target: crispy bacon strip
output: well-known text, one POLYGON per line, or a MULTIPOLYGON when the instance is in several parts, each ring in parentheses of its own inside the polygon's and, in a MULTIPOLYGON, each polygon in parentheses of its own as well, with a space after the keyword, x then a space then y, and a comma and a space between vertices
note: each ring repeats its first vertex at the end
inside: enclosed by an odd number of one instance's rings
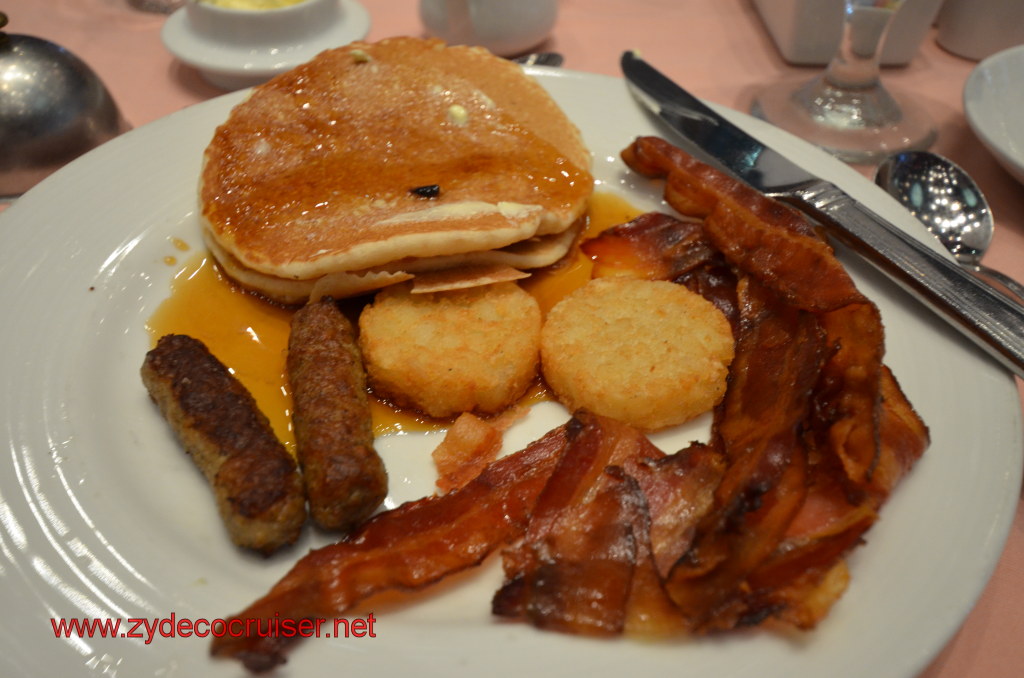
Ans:
POLYGON ((653 280, 667 280, 679 283, 712 302, 729 319, 735 334, 737 314, 735 288, 737 280, 721 254, 712 247, 700 222, 684 221, 667 214, 652 212, 641 215, 630 222, 606 230, 594 238, 583 242, 580 247, 594 262, 593 277, 624 275, 653 280))
MULTIPOLYGON (((313 551, 301 559, 266 595, 232 618, 242 620, 300 619, 335 617, 370 595, 391 589, 410 590, 422 588, 448 575, 479 564, 490 552, 521 535, 537 498, 561 456, 567 441, 565 427, 559 427, 523 450, 494 462, 463 488, 441 496, 431 496, 379 514, 364 523, 350 539, 313 551)), ((239 658, 251 671, 265 671, 285 661, 283 650, 294 640, 280 636, 224 637, 213 640, 212 654, 239 658)))
POLYGON ((581 411, 570 421, 569 444, 537 502, 522 543, 504 552, 505 582, 492 600, 492 611, 499 616, 526 619, 537 627, 593 635, 621 633, 625 623, 627 602, 636 550, 633 528, 642 518, 638 512, 646 510, 636 482, 608 469, 632 459, 654 458, 663 455, 642 433, 626 424, 581 411))
POLYGON ((832 563, 832 567, 824 571, 812 568, 794 574, 792 579, 776 588, 759 589, 743 596, 743 611, 738 626, 750 626, 765 623, 779 622, 790 627, 805 630, 813 629, 825 616, 846 590, 850 579, 846 561, 839 558, 832 563))
POLYGON ((848 491, 861 491, 869 482, 879 458, 879 410, 884 339, 880 314, 872 303, 859 303, 821 314, 819 317, 833 351, 823 368, 821 378, 815 394, 815 410, 810 426, 819 434, 818 447, 837 457, 848 481, 848 491))
POLYGON ((636 546, 636 562, 626 614, 625 634, 647 638, 671 636, 688 630, 686 621, 666 591, 663 582, 671 567, 690 547, 699 522, 713 506, 715 489, 720 482, 725 469, 723 456, 717 449, 702 443, 694 443, 677 453, 657 458, 630 459, 623 466, 626 473, 637 480, 647 507, 633 529, 636 546))
POLYGON ((875 509, 866 503, 851 504, 846 498, 842 468, 822 468, 828 464, 817 464, 808 473, 811 477, 805 499, 773 554, 748 575, 741 595, 734 602, 739 625, 748 625, 758 623, 770 616, 799 628, 812 628, 844 591, 846 582, 844 557, 861 539, 877 518, 875 509))
POLYGON ((674 454, 661 457, 629 460, 624 466, 625 471, 638 481, 647 502, 650 519, 649 531, 653 559, 659 576, 666 577, 673 566, 689 549, 700 521, 714 504, 715 492, 725 471, 724 457, 718 449, 704 443, 695 443, 674 454))
MULTIPOLYGON (((644 511, 639 511, 634 514, 633 534, 635 546, 635 565, 630 586, 628 602, 625 612, 624 634, 645 638, 666 637, 684 632, 687 626, 684 619, 664 588, 663 581, 656 568, 651 540, 649 514, 644 511)), ((642 492, 638 495, 637 500, 646 498, 642 492)))
POLYGON ((881 404, 879 422, 880 449, 879 458, 867 488, 868 499, 876 508, 882 505, 902 478, 908 473, 914 464, 923 454, 929 443, 929 430, 906 397, 891 371, 883 366, 881 377, 881 404))
POLYGON ((732 603, 738 588, 748 574, 774 552, 805 497, 806 453, 801 440, 800 426, 809 411, 811 391, 817 380, 824 353, 824 337, 814 315, 784 305, 755 281, 743 280, 740 287, 742 328, 732 369, 730 387, 716 417, 714 434, 720 439, 729 467, 716 491, 715 506, 700 524, 693 546, 673 568, 666 583, 669 594, 692 625, 699 630, 730 628, 738 622, 732 603))
POLYGON ((581 250, 594 260, 593 278, 614 275, 630 275, 634 277, 656 280, 674 280, 706 264, 718 255, 705 236, 702 223, 698 221, 682 221, 672 215, 656 212, 648 212, 627 223, 607 229, 597 236, 580 244, 581 250))
POLYGON ((636 537, 632 528, 643 516, 643 499, 634 481, 614 467, 607 467, 590 500, 562 508, 552 530, 542 538, 527 542, 527 552, 516 559, 526 565, 516 578, 500 589, 492 604, 493 611, 503 617, 516 610, 528 621, 538 628, 583 635, 617 635, 625 628, 627 605, 637 553, 636 537))
POLYGON ((706 235, 734 266, 754 276, 788 302, 806 310, 823 311, 865 301, 849 276, 835 257, 830 246, 816 235, 806 219, 794 210, 695 159, 684 151, 657 137, 639 137, 621 154, 627 165, 639 173, 652 178, 667 178, 665 199, 684 215, 705 217, 706 235))

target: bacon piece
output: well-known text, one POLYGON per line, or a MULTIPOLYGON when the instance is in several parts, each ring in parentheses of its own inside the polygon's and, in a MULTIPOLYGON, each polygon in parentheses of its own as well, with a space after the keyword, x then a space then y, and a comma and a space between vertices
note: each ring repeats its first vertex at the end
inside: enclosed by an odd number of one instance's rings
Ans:
POLYGON ((649 532, 653 559, 659 576, 666 577, 673 566, 689 549, 700 521, 713 505, 716 490, 725 471, 724 457, 719 450, 703 443, 694 443, 680 452, 663 457, 629 460, 624 466, 626 472, 637 480, 647 501, 650 520, 649 532))
POLYGON ((623 160, 635 171, 652 178, 667 178, 665 199, 684 215, 705 217, 705 229, 708 238, 734 266, 752 275, 791 304, 806 310, 825 311, 864 301, 863 297, 826 242, 818 237, 805 218, 793 209, 695 159, 684 151, 657 137, 640 137, 622 152, 623 160), (678 197, 681 192, 688 195, 682 201, 678 197), (699 203, 702 209, 694 210, 694 203, 699 203))
POLYGON ((895 487, 923 454, 929 443, 929 430, 906 397, 891 371, 883 366, 881 378, 881 408, 879 425, 880 451, 879 458, 866 490, 873 506, 880 508, 895 487))
POLYGON ((467 412, 460 415, 449 428, 443 440, 431 454, 438 472, 437 487, 443 493, 458 489, 474 478, 490 463, 498 456, 502 443, 502 430, 494 424, 471 413, 467 412))
POLYGON ((769 615, 799 628, 810 628, 820 620, 845 589, 846 578, 840 579, 844 555, 861 541, 863 535, 874 523, 878 515, 868 503, 852 504, 846 500, 841 467, 830 471, 819 466, 809 471, 812 478, 803 503, 773 554, 750 573, 744 584, 744 591, 736 602, 738 625, 748 625, 759 622, 769 615))
MULTIPOLYGON (((648 638, 670 636, 686 631, 686 622, 664 588, 662 579, 656 567, 651 539, 651 528, 650 517, 647 511, 639 511, 634 514, 633 534, 635 546, 635 562, 625 614, 624 634, 648 638)), ((639 502, 646 498, 642 491, 635 501, 639 502)))
MULTIPOLYGON (((372 594, 392 589, 411 590, 422 588, 450 574, 479 564, 491 552, 521 535, 535 502, 560 458, 567 441, 565 426, 559 427, 521 451, 494 462, 463 488, 445 495, 423 498, 373 516, 347 540, 309 552, 263 597, 232 618, 242 620, 263 620, 265 629, 274 618, 300 619, 335 617, 372 594)), ((283 651, 294 639, 278 635, 235 637, 226 635, 213 641, 212 654, 238 658, 252 671, 267 670, 285 661, 283 651)))
POLYGON ((653 280, 673 280, 707 263, 718 255, 704 234, 702 223, 697 221, 682 221, 671 215, 655 212, 648 212, 627 223, 607 229, 597 236, 581 243, 580 249, 594 260, 593 278, 613 275, 624 275, 653 280))
POLYGON ((528 566, 515 580, 497 593, 492 608, 499 615, 508 616, 505 591, 514 591, 517 605, 525 619, 538 628, 585 635, 614 635, 623 632, 637 551, 633 526, 642 516, 642 497, 633 480, 610 467, 603 472, 607 475, 589 501, 563 508, 552 530, 542 538, 529 541, 528 566))
POLYGON ((802 444, 800 427, 809 410, 811 391, 817 380, 824 353, 824 336, 814 315, 783 305, 754 280, 744 279, 740 284, 741 327, 729 390, 716 415, 714 434, 720 438, 728 466, 716 492, 714 508, 701 523, 692 547, 671 571, 665 587, 688 621, 699 630, 730 628, 738 622, 732 600, 746 576, 774 552, 805 496, 806 453, 802 444))
POLYGON ((712 302, 730 321, 735 335, 737 314, 735 292, 736 279, 722 255, 710 245, 700 222, 684 221, 663 213, 651 212, 642 215, 630 222, 605 230, 599 235, 581 244, 581 250, 594 260, 593 277, 624 275, 653 280, 667 280, 679 283, 712 302))
POLYGON ((809 425, 819 434, 818 446, 838 458, 849 484, 849 491, 858 491, 869 482, 879 457, 878 423, 884 338, 880 314, 872 303, 851 305, 819 315, 833 352, 823 367, 821 379, 815 393, 815 409, 809 425))
POLYGON ((541 628, 592 635, 610 635, 623 631, 637 548, 634 528, 641 523, 646 506, 635 480, 612 468, 630 459, 662 456, 639 430, 617 421, 580 411, 570 425, 569 444, 539 499, 522 543, 504 552, 505 582, 492 600, 492 611, 499 616, 522 618, 541 628))
POLYGON ((776 621, 794 628, 805 630, 811 629, 826 616, 834 603, 840 598, 847 588, 850 578, 845 560, 839 559, 828 570, 809 569, 795 574, 794 578, 778 588, 761 589, 743 596, 745 608, 737 626, 752 626, 765 622, 769 624, 776 621))
POLYGON ((687 631, 687 622, 665 590, 663 580, 673 565, 690 547, 698 524, 713 505, 715 489, 721 480, 725 467, 723 457, 719 451, 704 443, 694 443, 677 453, 657 458, 630 459, 623 466, 626 473, 636 479, 647 505, 647 510, 635 526, 636 558, 625 625, 625 634, 646 637, 664 637, 687 631))

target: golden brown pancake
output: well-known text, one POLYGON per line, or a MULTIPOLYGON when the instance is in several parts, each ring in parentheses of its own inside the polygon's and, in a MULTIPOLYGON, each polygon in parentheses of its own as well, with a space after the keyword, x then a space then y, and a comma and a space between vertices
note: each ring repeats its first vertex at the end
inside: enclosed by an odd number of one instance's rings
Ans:
POLYGON ((579 133, 543 88, 514 64, 475 47, 447 47, 437 40, 394 38, 375 43, 356 43, 329 51, 259 87, 221 124, 206 151, 200 189, 201 212, 208 242, 229 275, 258 290, 266 282, 285 287, 301 299, 321 277, 383 268, 405 274, 404 261, 433 271, 446 256, 452 265, 464 264, 462 258, 562 234, 581 216, 593 187, 588 153, 579 133))
MULTIPOLYGON (((535 237, 498 249, 422 258, 406 258, 378 267, 356 271, 339 271, 311 279, 294 279, 271 276, 247 268, 210 237, 209 232, 204 233, 205 242, 225 274, 243 287, 286 305, 301 304, 311 298, 326 296, 341 298, 358 295, 425 274, 432 275, 441 272, 449 272, 453 278, 473 279, 481 267, 506 267, 520 270, 541 268, 556 263, 568 253, 579 235, 583 222, 581 221, 561 233, 535 237)), ((455 289, 466 285, 454 284, 446 289, 455 289)), ((486 279, 481 279, 478 284, 486 284, 486 279)))

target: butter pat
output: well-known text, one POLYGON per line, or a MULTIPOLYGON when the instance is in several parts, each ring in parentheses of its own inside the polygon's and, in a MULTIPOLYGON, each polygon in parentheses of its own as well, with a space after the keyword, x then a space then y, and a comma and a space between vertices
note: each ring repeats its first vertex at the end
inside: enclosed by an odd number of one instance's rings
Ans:
POLYGON ((454 104, 448 108, 447 115, 448 120, 453 124, 460 127, 466 125, 468 121, 468 112, 462 105, 454 104))

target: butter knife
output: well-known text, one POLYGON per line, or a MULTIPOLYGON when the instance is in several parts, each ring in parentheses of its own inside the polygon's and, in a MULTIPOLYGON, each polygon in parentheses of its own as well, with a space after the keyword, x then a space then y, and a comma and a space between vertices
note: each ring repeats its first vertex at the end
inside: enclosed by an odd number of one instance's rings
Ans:
POLYGON ((623 53, 620 65, 634 97, 694 147, 697 157, 743 181, 763 193, 790 204, 821 224, 832 236, 856 252, 980 346, 1015 374, 1024 378, 1024 308, 963 271, 959 266, 858 202, 833 183, 817 177, 728 121, 632 52, 623 53))

